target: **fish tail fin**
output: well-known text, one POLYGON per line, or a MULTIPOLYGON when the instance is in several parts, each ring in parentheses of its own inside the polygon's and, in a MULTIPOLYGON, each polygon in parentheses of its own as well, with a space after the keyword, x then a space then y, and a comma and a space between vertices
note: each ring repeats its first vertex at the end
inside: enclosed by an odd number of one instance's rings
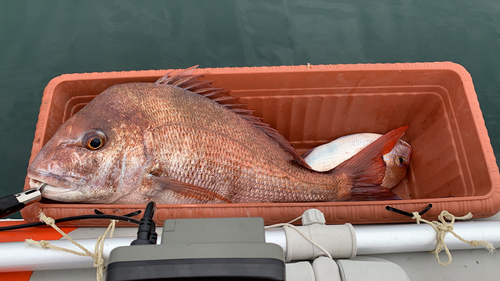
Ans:
POLYGON ((403 136, 410 126, 403 126, 387 133, 362 150, 351 158, 343 162, 332 171, 342 172, 354 179, 353 186, 351 190, 351 195, 348 201, 363 201, 386 200, 396 200, 401 198, 388 189, 381 186, 385 173, 386 166, 382 156, 391 151, 396 144, 399 138, 403 136))

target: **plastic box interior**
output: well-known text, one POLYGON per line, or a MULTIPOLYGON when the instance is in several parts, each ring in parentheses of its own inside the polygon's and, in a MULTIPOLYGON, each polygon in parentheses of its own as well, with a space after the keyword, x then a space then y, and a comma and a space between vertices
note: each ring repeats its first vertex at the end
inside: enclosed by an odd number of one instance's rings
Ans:
MULTIPOLYGON (((409 212, 422 210, 429 202, 435 206, 427 215, 434 219, 444 208, 458 216, 472 211, 476 218, 495 215, 500 209, 500 194, 498 169, 470 76, 462 66, 451 63, 416 63, 412 64, 341 65, 237 68, 198 69, 196 73, 206 73, 204 79, 216 81, 213 86, 227 88, 260 117, 283 135, 300 154, 344 135, 367 132, 384 133, 404 125, 410 126, 403 139, 412 145, 413 152, 407 177, 392 190, 404 200, 395 201, 240 204, 170 205, 158 205, 158 221, 173 218, 247 216, 262 216, 267 223, 284 222, 294 218, 311 207, 321 209, 329 223, 367 223, 408 221, 405 217, 386 211, 384 206, 389 205, 409 212)), ((147 71, 71 74, 54 78, 45 89, 30 162, 63 122, 73 115, 101 92, 112 85, 131 82, 153 82, 167 71, 147 71)), ((109 213, 126 212, 144 208, 138 205, 98 205, 40 203, 23 209, 23 218, 34 221, 40 209, 56 217, 92 213, 95 208, 109 213)), ((100 225, 108 222, 82 221, 80 225, 100 225)))

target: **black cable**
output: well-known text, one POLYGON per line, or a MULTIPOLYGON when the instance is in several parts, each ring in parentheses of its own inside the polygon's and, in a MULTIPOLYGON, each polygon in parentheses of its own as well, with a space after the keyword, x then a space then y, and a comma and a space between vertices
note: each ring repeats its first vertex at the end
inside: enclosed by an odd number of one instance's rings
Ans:
POLYGON ((156 208, 155 202, 149 202, 144 212, 143 218, 141 218, 137 234, 137 240, 132 241, 131 245, 141 245, 156 244, 157 240, 156 225, 155 221, 153 219, 156 208))
MULTIPOLYGON (((58 223, 70 221, 88 219, 110 219, 123 221, 136 224, 139 225, 140 221, 136 219, 125 216, 120 216, 101 214, 97 214, 93 215, 86 215, 76 216, 58 219, 55 220, 55 223, 58 223)), ((21 229, 24 228, 40 226, 46 225, 45 223, 41 222, 34 222, 36 223, 32 223, 17 225, 2 227, 0 227, 0 231, 9 230, 21 229)), ((136 212, 132 213, 133 214, 136 212)))

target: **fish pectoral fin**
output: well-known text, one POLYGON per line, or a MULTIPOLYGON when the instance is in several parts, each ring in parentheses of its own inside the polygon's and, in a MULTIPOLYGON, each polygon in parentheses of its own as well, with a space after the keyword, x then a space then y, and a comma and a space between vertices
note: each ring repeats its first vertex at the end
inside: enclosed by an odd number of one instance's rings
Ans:
POLYGON ((351 190, 351 197, 346 201, 375 201, 396 200, 401 200, 401 198, 390 190, 384 187, 378 186, 371 187, 356 187, 351 190))
POLYGON ((222 201, 228 203, 233 203, 228 199, 217 193, 198 186, 171 179, 156 176, 152 176, 154 181, 163 189, 167 189, 187 197, 199 200, 202 202, 213 201, 219 202, 222 201))

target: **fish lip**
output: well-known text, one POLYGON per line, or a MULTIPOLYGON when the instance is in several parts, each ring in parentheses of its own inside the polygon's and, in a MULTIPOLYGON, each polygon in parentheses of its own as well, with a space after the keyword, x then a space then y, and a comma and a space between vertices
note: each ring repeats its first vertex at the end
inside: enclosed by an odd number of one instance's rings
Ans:
POLYGON ((40 178, 35 178, 31 178, 29 183, 31 188, 38 188, 44 183, 46 184, 41 192, 43 197, 46 198, 62 202, 71 202, 71 200, 68 201, 66 198, 70 198, 74 197, 77 192, 78 194, 78 188, 67 184, 63 185, 56 184, 53 180, 49 182, 48 180, 40 180, 40 178))
POLYGON ((38 188, 44 183, 46 184, 44 188, 43 189, 42 194, 49 193, 57 192, 58 194, 61 193, 73 192, 77 189, 69 187, 70 188, 66 187, 57 186, 43 182, 40 181, 35 179, 30 179, 30 183, 29 183, 31 188, 38 188))
POLYGON ((44 188, 42 194, 43 196, 49 198, 50 200, 51 195, 55 195, 59 197, 62 196, 70 194, 70 195, 75 193, 77 190, 72 188, 68 188, 55 186, 47 184, 44 188))
POLYGON ((31 188, 39 188, 40 185, 44 183, 48 185, 44 189, 44 193, 47 188, 52 189, 56 188, 62 190, 66 189, 67 190, 76 190, 77 188, 72 186, 72 182, 82 180, 73 176, 62 176, 48 172, 42 171, 35 171, 31 169, 30 170, 27 176, 31 179, 29 183, 31 188))
POLYGON ((31 188, 35 188, 39 190, 41 189, 42 184, 47 184, 43 182, 35 179, 30 178, 29 184, 31 188))

